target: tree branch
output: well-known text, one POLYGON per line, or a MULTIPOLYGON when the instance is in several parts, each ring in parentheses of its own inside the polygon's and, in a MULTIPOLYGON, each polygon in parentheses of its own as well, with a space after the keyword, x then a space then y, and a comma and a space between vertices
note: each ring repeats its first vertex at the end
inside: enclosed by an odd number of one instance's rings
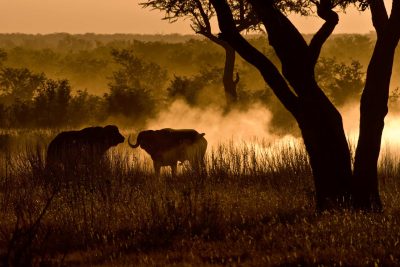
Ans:
POLYGON ((282 64, 282 73, 292 86, 299 97, 302 96, 309 95, 311 86, 306 86, 313 82, 308 78, 312 77, 312 73, 310 69, 305 66, 309 66, 309 48, 303 37, 297 29, 283 13, 275 6, 273 1, 255 0, 249 0, 252 5, 258 17, 260 17, 267 31, 270 44, 274 49, 282 64))
POLYGON ((265 57, 262 53, 249 44, 240 34, 237 29, 230 9, 226 1, 227 0, 210 0, 217 14, 218 21, 220 30, 221 30, 220 38, 227 42, 247 61, 256 67, 260 72, 264 79, 285 107, 296 117, 299 115, 298 98, 291 90, 285 80, 277 69, 269 59, 265 57))
MULTIPOLYGON (((383 0, 368 0, 371 11, 373 25, 376 30, 378 36, 382 34, 385 28, 385 26, 388 20, 388 15, 383 0)), ((397 1, 399 0, 394 0, 393 3, 397 1)))
POLYGON ((200 30, 202 31, 197 31, 197 33, 202 35, 210 40, 215 43, 223 47, 228 46, 230 45, 225 41, 210 32, 204 31, 200 30))
POLYGON ((400 0, 393 0, 391 13, 386 30, 387 31, 386 35, 388 35, 390 40, 389 40, 391 44, 395 48, 398 44, 400 37, 400 0))
POLYGON ((211 27, 210 23, 209 18, 206 13, 200 1, 198 0, 194 0, 202 18, 205 25, 205 28, 207 32, 211 33, 211 27))
POLYGON ((260 21, 257 17, 252 14, 247 15, 249 16, 242 18, 244 19, 240 19, 240 21, 236 22, 237 26, 237 30, 240 32, 251 27, 251 26, 255 26, 260 23, 260 21))
POLYGON ((261 22, 259 18, 255 15, 255 13, 252 9, 250 4, 245 0, 238 0, 238 4, 234 7, 236 14, 235 18, 234 19, 236 26, 237 30, 240 32, 249 28, 254 27, 261 22))
POLYGON ((332 33, 339 21, 339 16, 332 9, 333 6, 330 0, 321 0, 320 3, 316 3, 317 7, 317 12, 318 16, 326 21, 321 27, 318 31, 313 37, 311 41, 309 46, 310 50, 310 68, 314 69, 320 54, 323 45, 332 33))
POLYGON ((391 21, 394 21, 391 23, 397 23, 398 29, 400 29, 400 0, 393 0, 392 4, 392 8, 390 18, 391 21))

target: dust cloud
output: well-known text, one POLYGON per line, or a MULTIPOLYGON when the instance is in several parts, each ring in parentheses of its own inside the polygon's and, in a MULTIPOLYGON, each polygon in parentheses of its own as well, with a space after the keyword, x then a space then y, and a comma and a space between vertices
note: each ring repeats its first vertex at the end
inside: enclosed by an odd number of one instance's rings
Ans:
POLYGON ((256 138, 265 142, 272 142, 280 137, 269 133, 268 128, 272 115, 266 108, 256 104, 246 111, 234 110, 225 115, 222 109, 216 107, 198 108, 190 107, 183 101, 177 100, 166 111, 161 113, 157 118, 148 122, 146 129, 156 129, 167 128, 184 129, 189 128, 194 129, 201 133, 206 133, 206 138, 211 146, 232 141, 236 143, 252 141, 256 138))
MULTIPOLYGON (((302 143, 301 138, 294 137, 289 133, 284 136, 275 135, 269 132, 269 126, 272 116, 271 112, 264 106, 256 104, 246 111, 236 110, 226 114, 221 108, 215 107, 198 108, 189 106, 183 101, 177 99, 168 109, 163 112, 156 118, 149 121, 146 126, 146 129, 159 129, 166 128, 185 129, 189 128, 194 129, 201 133, 205 133, 210 146, 216 146, 223 143, 232 142, 238 144, 245 142, 271 144, 293 142, 298 143, 302 143)), ((392 111, 387 116, 385 120, 385 127, 382 140, 382 149, 388 149, 389 146, 391 150, 400 152, 400 113, 392 111)), ((359 131, 359 104, 354 102, 339 109, 343 119, 344 129, 350 144, 354 148, 357 143, 359 131)))
MULTIPOLYGON (((382 152, 389 150, 393 153, 400 155, 400 111, 390 110, 389 108, 389 112, 385 119, 385 125, 382 138, 381 147, 382 152)), ((359 130, 359 118, 360 114, 359 109, 359 103, 354 103, 344 106, 340 111, 342 115, 343 119, 344 128, 349 141, 351 146, 354 147, 356 146, 358 140, 359 130)))

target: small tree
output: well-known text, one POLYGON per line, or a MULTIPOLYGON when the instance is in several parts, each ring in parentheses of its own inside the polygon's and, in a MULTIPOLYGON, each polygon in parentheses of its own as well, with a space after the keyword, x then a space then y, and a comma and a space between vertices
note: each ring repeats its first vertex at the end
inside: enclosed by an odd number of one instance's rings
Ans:
POLYGON ((113 73, 110 84, 109 83, 110 88, 116 87, 124 85, 130 88, 142 88, 148 90, 160 90, 165 82, 167 78, 167 72, 158 65, 150 62, 146 62, 135 55, 134 51, 131 49, 122 49, 120 50, 114 49, 111 51, 114 61, 121 67, 113 73))
POLYGON ((3 103, 7 104, 11 104, 17 100, 24 101, 31 100, 34 94, 43 84, 47 77, 42 73, 37 74, 32 72, 26 68, 4 68, 0 70, 0 89, 2 92, 2 99, 3 103))
MULTIPOLYGON (((216 84, 220 81, 219 77, 220 69, 218 68, 211 68, 200 72, 200 73, 191 77, 187 77, 175 76, 170 85, 167 89, 168 93, 168 97, 172 100, 177 98, 181 98, 185 100, 188 104, 192 106, 201 105, 199 97, 204 90, 207 86, 211 86, 216 84)), ((211 105, 210 98, 208 100, 211 105)))
POLYGON ((12 105, 8 107, 9 117, 9 126, 16 127, 21 127, 25 128, 30 127, 35 125, 34 117, 32 113, 32 107, 30 102, 26 101, 22 102, 18 100, 16 100, 12 105))
POLYGON ((365 73, 361 72, 362 66, 358 61, 353 61, 348 65, 343 63, 339 63, 333 58, 325 58, 321 57, 315 67, 315 74, 317 82, 324 90, 324 91, 335 105, 342 106, 348 103, 359 100, 363 88, 365 84, 365 73))
POLYGON ((48 79, 44 84, 38 91, 37 95, 33 99, 33 113, 35 117, 36 126, 43 127, 59 127, 68 123, 68 109, 71 98, 71 90, 68 80, 62 80, 57 81, 48 79))
POLYGON ((125 49, 121 50, 113 50, 112 54, 116 63, 120 64, 120 69, 114 72, 109 84, 110 92, 104 95, 109 114, 114 115, 122 115, 139 123, 146 119, 154 116, 157 111, 157 104, 158 100, 153 92, 159 91, 166 79, 166 71, 156 64, 152 63, 148 63, 135 56, 132 50, 125 49))
POLYGON ((87 92, 87 90, 78 90, 71 98, 68 110, 68 114, 69 120, 71 125, 75 126, 86 125, 90 124, 91 125, 104 121, 107 115, 104 106, 104 99, 99 96, 92 95, 87 92))

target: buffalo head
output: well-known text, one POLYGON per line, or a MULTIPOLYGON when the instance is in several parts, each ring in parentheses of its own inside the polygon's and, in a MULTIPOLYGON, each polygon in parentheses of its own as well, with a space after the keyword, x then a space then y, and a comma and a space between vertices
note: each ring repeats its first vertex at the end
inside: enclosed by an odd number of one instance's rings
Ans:
POLYGON ((154 142, 153 138, 154 134, 154 131, 152 130, 145 130, 147 131, 142 131, 138 134, 136 144, 134 144, 130 143, 130 137, 129 135, 128 142, 129 146, 133 148, 135 148, 139 147, 139 144, 144 150, 151 148, 153 142, 154 142))
POLYGON ((115 146, 119 144, 119 143, 123 143, 125 139, 124 136, 121 135, 117 127, 113 125, 108 125, 103 128, 104 137, 109 146, 115 146))

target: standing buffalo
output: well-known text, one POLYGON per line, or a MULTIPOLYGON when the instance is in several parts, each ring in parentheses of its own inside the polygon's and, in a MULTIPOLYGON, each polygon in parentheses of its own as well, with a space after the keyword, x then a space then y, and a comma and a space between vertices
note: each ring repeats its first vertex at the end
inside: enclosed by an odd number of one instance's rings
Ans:
POLYGON ((172 175, 176 175, 177 166, 177 162, 183 162, 187 159, 193 168, 204 168, 204 157, 207 147, 207 142, 204 137, 204 133, 199 134, 196 130, 190 129, 175 129, 165 128, 167 129, 155 130, 149 130, 143 131, 138 134, 136 144, 131 144, 128 137, 128 143, 132 148, 136 148, 139 146, 147 152, 151 156, 156 174, 159 174, 161 166, 170 166, 172 171, 172 175))
POLYGON ((112 125, 110 125, 103 127, 93 127, 85 128, 79 131, 70 131, 62 132, 55 137, 48 146, 46 161, 46 167, 68 170, 69 169, 84 165, 96 164, 100 161, 105 153, 110 147, 118 145, 119 143, 123 143, 125 138, 120 134, 118 128, 112 125))

